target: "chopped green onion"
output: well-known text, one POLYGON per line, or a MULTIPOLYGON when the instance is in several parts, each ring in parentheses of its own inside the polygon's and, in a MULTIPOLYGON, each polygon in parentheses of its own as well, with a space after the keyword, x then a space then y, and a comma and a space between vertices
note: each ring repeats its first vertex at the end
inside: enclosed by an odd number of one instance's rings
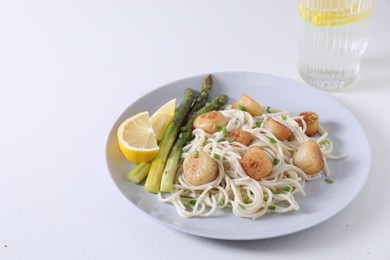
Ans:
POLYGON ((269 106, 267 106, 266 111, 268 113, 273 113, 271 111, 271 107, 269 106))
POLYGON ((250 199, 247 195, 244 199, 244 203, 248 203, 252 201, 250 199))
POLYGON ((229 138, 228 141, 230 143, 235 141, 235 139, 233 138, 229 138))
POLYGON ((228 133, 227 129, 225 128, 227 127, 222 127, 222 129, 221 129, 224 136, 226 136, 228 133))
POLYGON ((246 111, 246 110, 245 106, 244 106, 240 104, 238 107, 239 110, 246 111))
POLYGON ((197 150, 194 154, 194 158, 198 158, 199 154, 199 152, 197 150))
POLYGON ((273 138, 268 139, 270 140, 270 142, 274 144, 278 142, 273 138))
POLYGON ((274 205, 269 205, 268 208, 268 210, 272 210, 272 211, 276 209, 276 206, 274 205))
POLYGON ((219 126, 216 127, 218 131, 221 131, 222 130, 222 126, 217 125, 219 126))
POLYGON ((280 192, 276 190, 272 191, 272 193, 278 195, 276 194, 280 194, 280 192))
POLYGON ((287 117, 285 115, 281 114, 282 121, 283 120, 287 120, 287 117))
POLYGON ((185 200, 187 201, 183 201, 183 205, 187 207, 194 206, 196 204, 196 200, 185 200))
POLYGON ((180 128, 180 132, 184 132, 187 131, 187 127, 185 126, 184 126, 180 128))
POLYGON ((333 180, 329 178, 325 178, 325 180, 328 184, 332 184, 334 181, 333 180))
POLYGON ((225 138, 221 138, 217 140, 217 142, 221 142, 225 141, 225 138))
POLYGON ((273 165, 277 165, 280 161, 278 158, 274 158, 273 161, 273 165))
POLYGON ((209 142, 210 141, 205 140, 202 144, 202 146, 206 146, 209 142))
POLYGON ((311 114, 310 119, 314 121, 317 120, 317 117, 313 115, 312 116, 311 114))
POLYGON ((244 205, 240 205, 241 208, 244 209, 245 209, 245 206, 244 205))
POLYGON ((326 145, 327 144, 327 140, 326 139, 320 142, 321 145, 326 145))
POLYGON ((222 198, 219 204, 222 206, 225 204, 225 200, 226 199, 222 198))
POLYGON ((285 186, 281 188, 283 189, 281 190, 287 191, 291 191, 291 190, 290 186, 285 186))
POLYGON ((256 128, 260 128, 262 121, 256 121, 255 126, 256 124, 256 128))
POLYGON ((214 152, 213 157, 214 159, 219 160, 220 159, 220 155, 215 153, 214 152))

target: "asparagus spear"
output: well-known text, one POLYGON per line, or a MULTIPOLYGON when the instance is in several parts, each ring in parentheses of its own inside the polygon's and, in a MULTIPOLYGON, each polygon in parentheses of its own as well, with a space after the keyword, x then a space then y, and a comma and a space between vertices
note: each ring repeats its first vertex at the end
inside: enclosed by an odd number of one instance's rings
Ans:
POLYGON ((161 184, 161 191, 165 192, 169 192, 172 190, 173 186, 174 179, 179 161, 182 153, 182 149, 185 143, 191 139, 193 128, 193 123, 196 118, 200 115, 204 113, 216 110, 219 110, 222 106, 226 104, 227 100, 227 95, 222 95, 217 97, 210 103, 206 104, 203 108, 199 109, 196 113, 192 114, 187 122, 186 126, 181 134, 177 139, 169 155, 166 166, 164 169, 161 184))
POLYGON ((213 82, 213 80, 211 74, 209 74, 204 80, 202 84, 201 89, 193 105, 189 114, 188 115, 190 116, 197 112, 200 109, 205 105, 207 101, 212 88, 213 82))
POLYGON ((158 193, 160 188, 160 184, 163 170, 165 166, 169 153, 176 138, 179 133, 181 125, 182 125, 185 118, 188 113, 195 98, 195 94, 193 90, 188 87, 185 91, 183 99, 179 106, 176 110, 173 118, 169 124, 161 140, 159 145, 160 149, 156 157, 152 160, 150 168, 145 184, 145 189, 149 192, 154 193, 158 193))
POLYGON ((127 176, 129 180, 137 184, 144 180, 148 174, 151 164, 148 162, 143 162, 139 164, 127 175, 127 176))

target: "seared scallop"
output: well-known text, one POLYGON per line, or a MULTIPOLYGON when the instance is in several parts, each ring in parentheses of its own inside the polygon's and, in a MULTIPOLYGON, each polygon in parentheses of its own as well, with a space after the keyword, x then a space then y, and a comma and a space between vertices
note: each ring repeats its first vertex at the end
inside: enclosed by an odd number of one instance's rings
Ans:
MULTIPOLYGON (((305 121, 306 125, 306 129, 305 134, 308 136, 312 136, 317 133, 318 133, 320 124, 319 123, 319 116, 314 112, 303 112, 298 115, 303 116, 303 120, 305 121)), ((299 124, 302 125, 301 121, 298 121, 299 124)))
POLYGON ((288 128, 282 124, 271 118, 269 118, 265 120, 262 127, 268 130, 273 134, 274 134, 277 139, 281 141, 283 141, 289 139, 292 134, 292 131, 288 128))
POLYGON ((323 170, 324 164, 323 156, 318 144, 312 140, 308 140, 299 146, 293 153, 293 164, 305 172, 306 174, 311 175, 316 174, 323 170))
POLYGON ((209 183, 215 180, 218 176, 219 171, 217 162, 212 159, 206 152, 202 151, 197 151, 188 155, 185 159, 183 163, 183 173, 186 180, 192 185, 197 186, 209 183))
POLYGON ((213 112, 209 112, 199 115, 194 121, 194 128, 199 128, 210 134, 212 134, 216 132, 222 127, 226 126, 229 120, 222 113, 218 111, 211 111, 213 112))
POLYGON ((256 180, 260 180, 262 178, 267 176, 272 172, 273 166, 271 158, 259 147, 255 146, 251 146, 246 152, 243 156, 240 161, 240 163, 243 169, 246 173, 247 175, 256 180))
POLYGON ((259 103, 257 102, 249 96, 245 94, 241 94, 239 100, 233 104, 232 105, 231 107, 237 109, 242 109, 248 112, 253 116, 260 116, 263 112, 263 110, 259 103))
POLYGON ((239 130, 234 130, 228 133, 227 138, 227 140, 233 140, 247 146, 251 143, 252 139, 252 137, 251 133, 243 130, 241 130, 237 129, 239 130))

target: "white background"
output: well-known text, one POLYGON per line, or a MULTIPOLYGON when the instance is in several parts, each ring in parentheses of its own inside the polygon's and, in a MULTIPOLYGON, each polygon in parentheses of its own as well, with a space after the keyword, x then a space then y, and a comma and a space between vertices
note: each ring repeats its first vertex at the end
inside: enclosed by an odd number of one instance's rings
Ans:
POLYGON ((111 180, 105 161, 105 144, 110 128, 118 116, 134 101, 149 91, 177 79, 204 73, 224 71, 247 71, 267 73, 301 81, 297 71, 297 39, 298 11, 296 1, 224 0, 200 1, 158 0, 140 1, 128 0, 12 1, 2 0, 0 6, 0 259, 137 259, 255 259, 270 258, 275 259, 390 259, 390 235, 389 170, 390 124, 388 119, 390 108, 390 1, 378 0, 373 17, 370 44, 362 60, 361 78, 353 85, 339 91, 325 92, 339 101, 354 114, 367 134, 372 150, 372 169, 366 186, 350 205, 331 219, 313 228, 288 236, 264 240, 236 242, 206 239, 184 234, 161 225, 142 214, 125 199, 111 180))

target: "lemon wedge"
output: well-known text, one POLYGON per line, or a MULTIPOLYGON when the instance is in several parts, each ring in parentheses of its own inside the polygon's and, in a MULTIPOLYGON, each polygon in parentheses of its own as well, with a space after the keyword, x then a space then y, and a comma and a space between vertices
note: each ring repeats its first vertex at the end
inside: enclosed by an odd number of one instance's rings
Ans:
POLYGON ((119 127, 117 131, 117 136, 120 149, 127 160, 135 164, 148 161, 155 157, 159 150, 152 126, 151 121, 149 117, 149 112, 145 111, 137 114, 125 120, 119 127))
POLYGON ((360 5, 359 1, 351 0, 329 0, 325 1, 321 0, 317 0, 313 1, 300 1, 299 4, 300 17, 309 22, 315 26, 332 26, 339 25, 355 21, 363 18, 369 15, 372 11, 372 7, 370 4, 364 5, 360 5))
POLYGON ((157 110, 150 118, 153 130, 158 141, 162 138, 165 132, 168 125, 172 119, 174 115, 176 107, 176 99, 172 99, 157 110))

